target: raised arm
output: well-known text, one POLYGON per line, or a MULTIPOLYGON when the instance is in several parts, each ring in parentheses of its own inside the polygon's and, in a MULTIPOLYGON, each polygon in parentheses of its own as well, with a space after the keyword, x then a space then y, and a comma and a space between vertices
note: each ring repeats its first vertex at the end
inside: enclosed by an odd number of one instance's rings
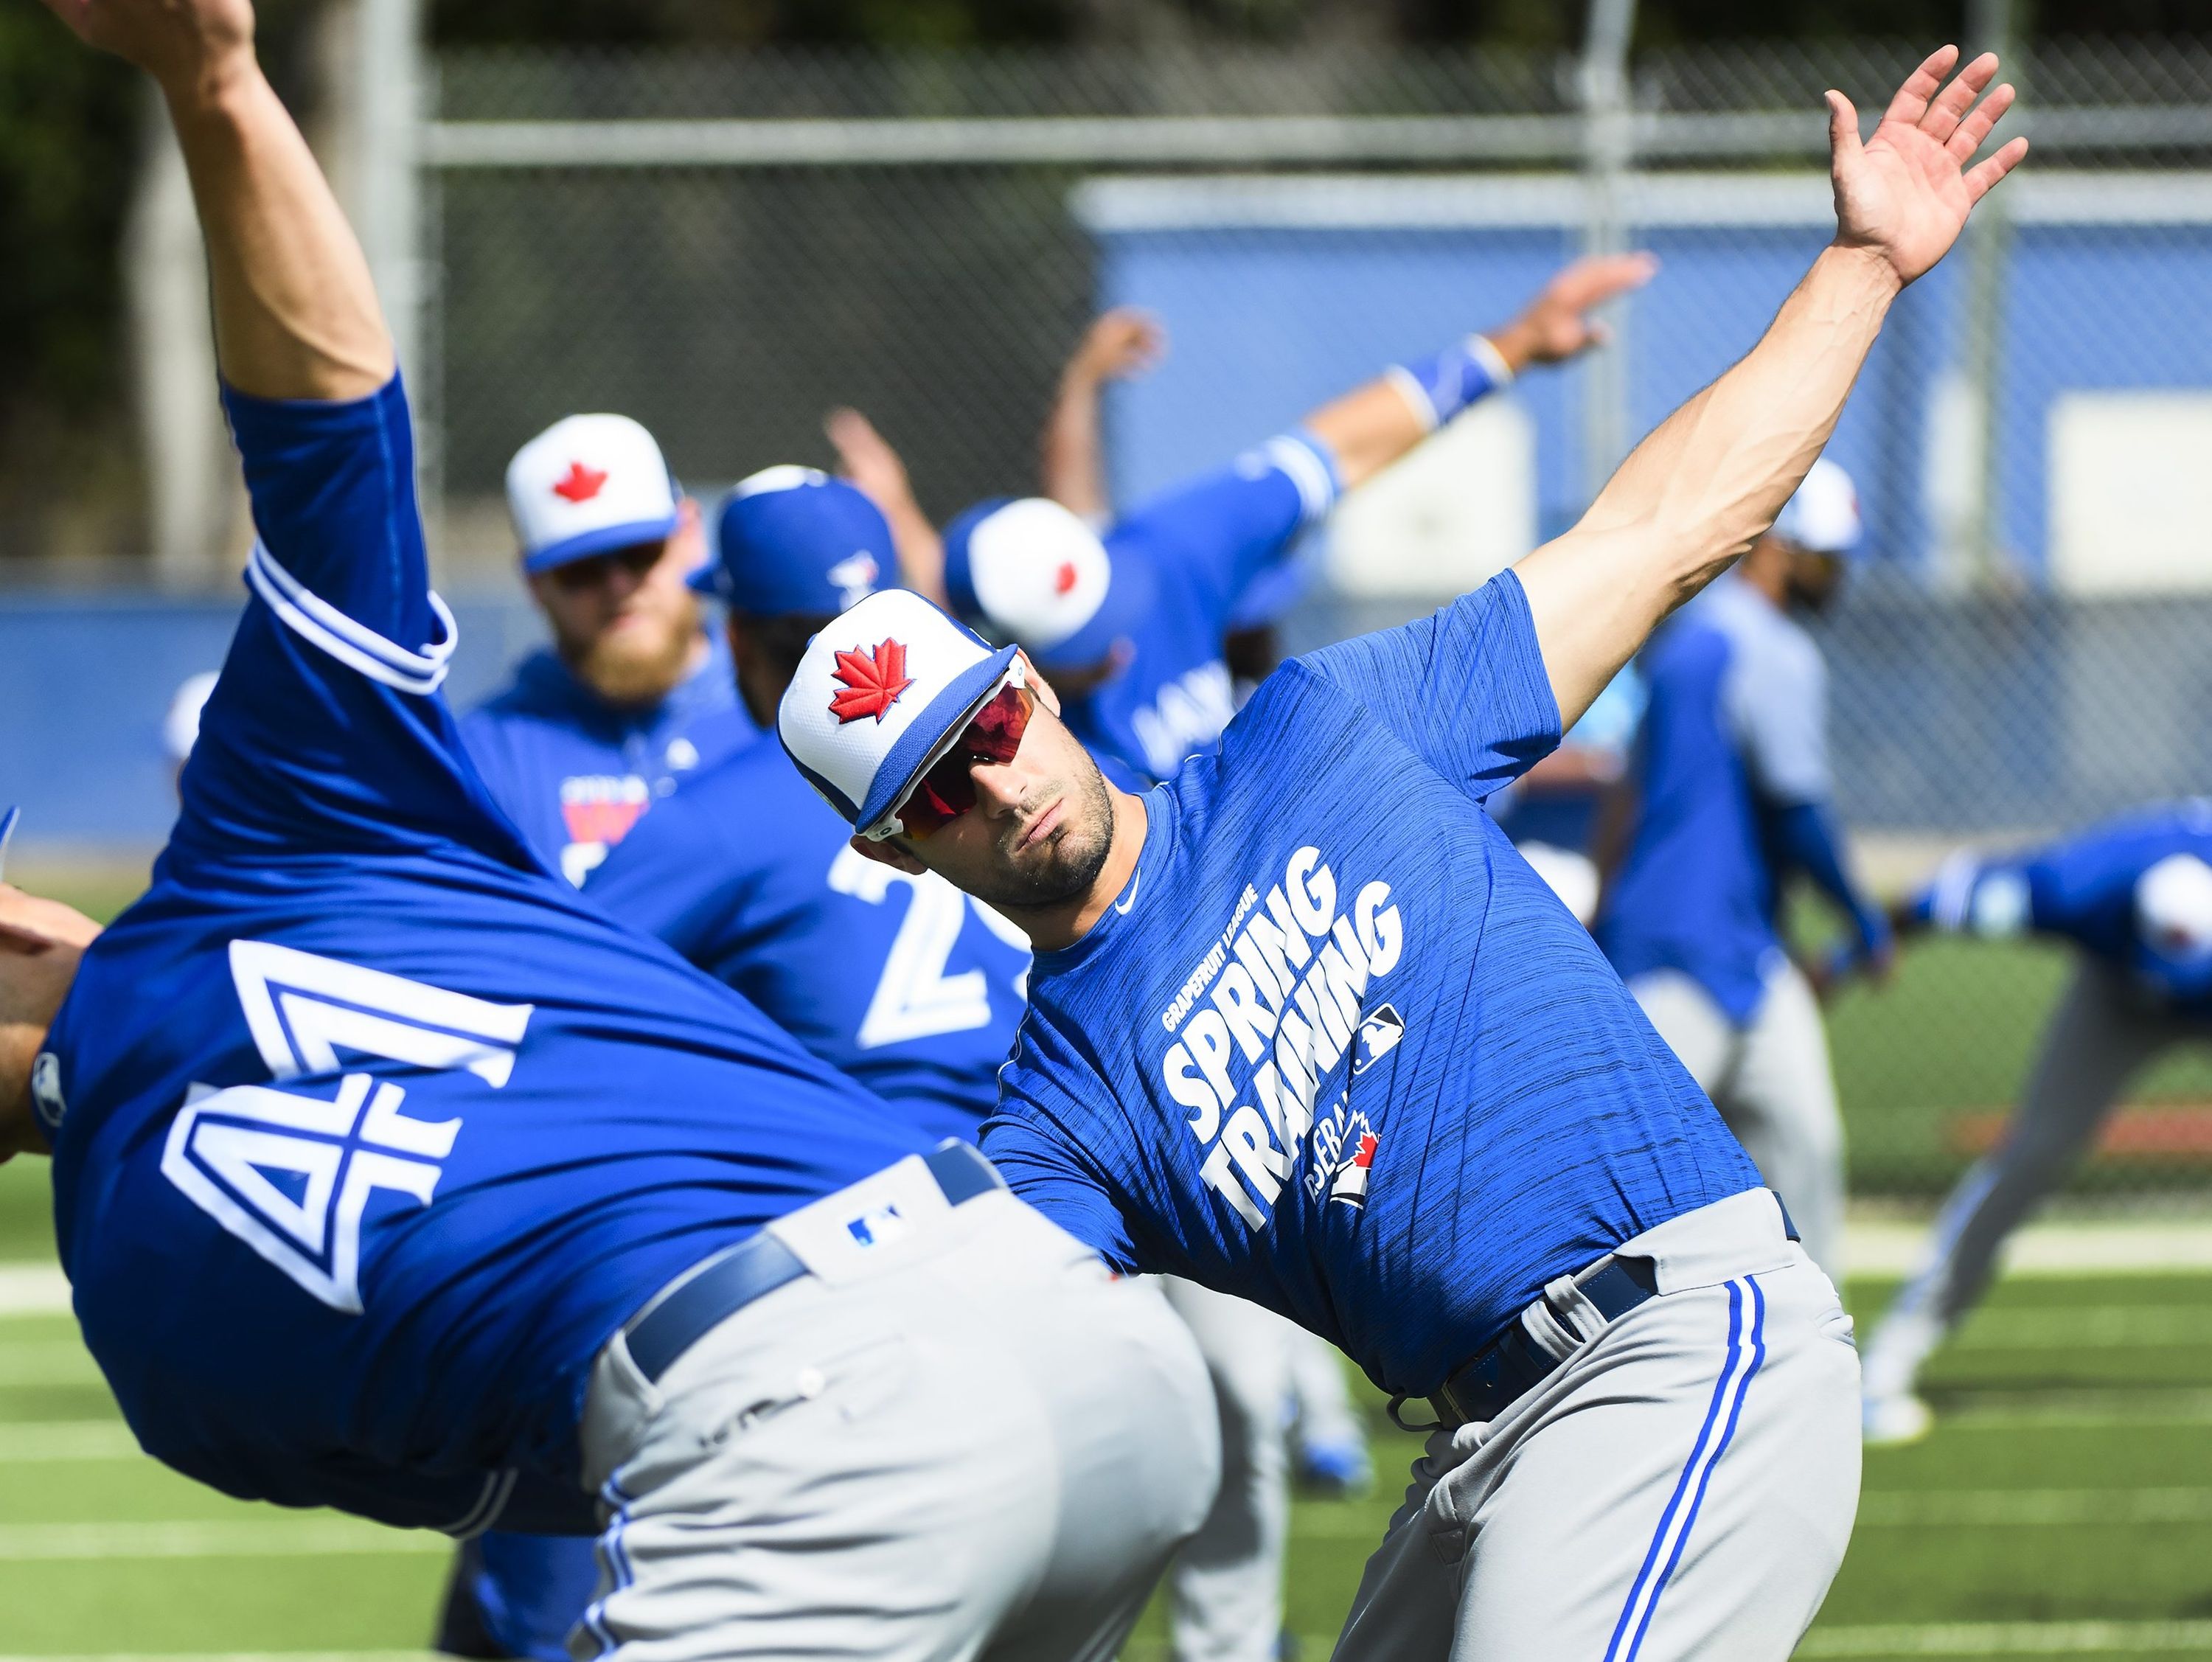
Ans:
POLYGON ((302 137, 260 70, 253 49, 254 15, 249 0, 45 0, 45 3, 86 42, 135 63, 153 76, 164 94, 190 174, 208 247, 220 368, 231 387, 264 398, 336 400, 365 397, 392 378, 395 361, 363 255, 302 137))
POLYGON ((1518 563, 1562 719, 1571 724, 1668 613, 1719 575, 1768 527, 1824 446, 1896 293, 1943 257, 1978 201, 2026 154, 2027 140, 2015 138, 1975 167, 1966 165, 2013 99, 2009 85, 1990 90, 1998 60, 1986 53, 1944 87, 1959 53, 1948 46, 1928 58, 1899 91, 1870 142, 1860 143, 1856 110, 1838 91, 1827 94, 1838 232, 1749 355, 1660 426, 1632 453, 1575 528, 1518 563))
POLYGON ((1307 416, 1303 428, 1330 447, 1342 490, 1352 490, 1398 460, 1443 423, 1531 366, 1562 363, 1605 339, 1603 326, 1589 315, 1595 307, 1646 282, 1657 267, 1650 255, 1635 253, 1582 259, 1559 271, 1521 314, 1501 327, 1468 337, 1428 358, 1397 366, 1307 416))
POLYGON ((1118 307, 1095 319, 1064 368, 1041 441, 1040 487, 1043 495, 1095 524, 1109 516, 1112 504, 1105 484, 1099 402, 1104 383, 1139 375, 1156 365, 1165 351, 1165 333, 1157 320, 1136 307, 1118 307))
POLYGON ((915 497, 902 459, 862 413, 849 408, 838 408, 826 417, 823 430, 839 455, 840 472, 878 507, 890 527, 902 586, 941 606, 949 603, 945 584, 944 541, 915 497))

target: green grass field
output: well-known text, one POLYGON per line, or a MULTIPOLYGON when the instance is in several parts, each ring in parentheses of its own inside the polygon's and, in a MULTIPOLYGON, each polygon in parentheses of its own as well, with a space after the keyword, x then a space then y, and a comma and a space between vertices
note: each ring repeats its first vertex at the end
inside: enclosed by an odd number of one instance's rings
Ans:
MULTIPOLYGON (((1940 1364, 1930 1383, 1946 1421, 1925 1444, 1869 1458, 1861 1521, 1853 1547, 1805 1657, 2212 1656, 2212 1276, 2016 1280, 2004 1286, 1940 1364)), ((66 1317, 0 1317, 0 1657, 407 1651, 424 1641, 446 1568, 441 1539, 227 1501, 138 1456, 66 1317)), ((1308 1658, 1324 1657, 1391 1500, 1299 1503, 1294 1524, 1287 1614, 1308 1658)), ((1415 1443, 1384 1422, 1374 1405, 1378 1464, 1401 1472, 1415 1443)), ((1128 1653, 1149 1659, 1165 1652, 1156 1611, 1128 1653)), ((1877 1307, 1887 1288, 1860 1285, 1854 1303, 1877 1307)))
MULTIPOLYGON (((2020 1279, 2004 1284, 1932 1373, 1931 1394, 1946 1417, 1923 1445, 1869 1458, 1859 1531, 1805 1657, 2212 1657, 2212 1275, 2020 1279)), ((376 1662, 375 1653, 411 1653, 427 1636, 447 1562, 442 1540, 226 1501, 138 1456, 68 1318, 0 1313, 0 1662, 37 1656, 191 1655, 376 1662)), ((1834 1013, 1832 1032, 1860 1185, 1908 1195, 1934 1193, 1960 1166, 1944 1136, 1950 1114, 2008 1104, 2065 965, 2057 953, 1951 944, 1916 952, 1890 989, 1849 994, 1834 1013)), ((1358 1502, 1300 1502, 1294 1522, 1287 1616, 1307 1659, 1324 1657, 1416 1443, 1389 1427, 1367 1391, 1387 1493, 1358 1502)), ((52 1259, 44 1162, 0 1168, 0 1266, 52 1259)), ((2138 1086, 2137 1097, 2212 1102, 2212 1064, 2179 1057, 2138 1086)), ((2201 1186, 2207 1172, 2184 1162, 2154 1170, 2103 1165, 2084 1178, 2087 1188, 2201 1186)), ((1128 1652, 1147 1662, 1165 1653, 1157 1609, 1128 1652)), ((1864 1282, 1850 1289, 1855 1309, 1878 1312, 1891 1287, 1864 1282)), ((125 898, 113 889, 82 898, 105 914, 125 898)))

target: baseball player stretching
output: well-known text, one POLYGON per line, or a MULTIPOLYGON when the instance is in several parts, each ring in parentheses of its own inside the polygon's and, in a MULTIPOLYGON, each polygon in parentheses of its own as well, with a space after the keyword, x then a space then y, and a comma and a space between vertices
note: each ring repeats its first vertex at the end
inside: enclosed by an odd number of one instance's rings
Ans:
POLYGON ((584 1616, 579 1651, 665 1661, 724 1656, 1106 1657, 1213 1493, 1215 1434, 1201 1362, 1163 1303, 1011 1196, 979 1154, 919 1133, 666 948, 605 920, 531 851, 484 789, 437 689, 453 643, 451 617, 428 588, 406 406, 362 258, 297 132, 255 64, 245 0, 51 0, 74 30, 152 71, 166 95, 206 227, 223 393, 256 514, 248 602, 182 778, 183 810, 148 895, 102 934, 66 909, 0 889, 0 1154, 52 1149, 58 1243, 85 1338, 147 1451, 225 1492, 465 1534, 488 1525, 602 1535, 603 1592, 584 1616))
POLYGON ((463 735, 487 787, 526 837, 576 885, 681 778, 751 740, 757 730, 737 703, 727 657, 702 630, 698 600, 686 581, 706 559, 697 503, 678 490, 657 443, 641 425, 621 415, 591 414, 567 417, 526 444, 511 460, 505 484, 526 583, 552 634, 552 643, 520 661, 509 685, 463 720, 463 735))
POLYGON ((856 831, 854 848, 900 871, 936 871, 1020 922, 1036 946, 1029 1011, 983 1144, 1013 1184, 1120 1269, 1170 1272, 1266 1305, 1341 1345, 1401 1406, 1424 1397, 1432 1434, 1407 1501, 1365 1573, 1340 1657, 1785 1658, 1817 1609, 1847 1543, 1858 1481, 1857 1361, 1834 1288, 1795 1241, 1754 1167, 1583 930, 1486 818, 1481 800, 1549 749, 1660 621, 1760 537, 1818 455, 1895 294, 1937 260, 2025 145, 1966 166, 2010 99, 1987 55, 1944 86, 1958 53, 1946 47, 1907 80, 1870 142, 1842 94, 1829 94, 1838 231, 1752 353, 1643 441, 1575 529, 1428 619, 1295 659, 1266 682, 1212 753, 1140 798, 1113 788, 1020 656, 990 653, 916 595, 870 596, 817 636, 777 713, 785 747, 856 831))
POLYGON ((1854 921, 1852 959, 1885 974, 1892 954, 1887 921, 1850 879, 1832 819, 1826 740, 1826 670, 1817 644, 1791 612, 1819 613, 1833 600, 1862 527, 1852 484, 1841 468, 1823 459, 1740 565, 1662 630, 1638 661, 1648 697, 1626 789, 1634 804, 1634 831, 1603 902, 1597 939, 1659 1032, 1712 1099, 1793 1215, 1809 1252, 1840 1286, 1844 1273, 1844 1141, 1824 1027, 1814 989, 1782 947, 1778 915, 1789 878, 1801 872, 1854 921))
POLYGON ((1965 1175, 1940 1214, 1922 1265, 1885 1314, 1866 1350, 1864 1424, 1869 1441, 1895 1444, 1924 1434, 1932 1415, 1913 1391, 1920 1366, 1984 1292, 2006 1238, 2066 1178, 2130 1079, 2172 1045, 2212 1040, 2212 801, 2199 800, 2133 812, 2037 849, 2000 857, 1957 854, 1897 914, 1900 934, 1936 930, 2002 940, 2033 933, 2067 940, 2077 949, 2074 976, 2051 1019, 2022 1099, 1996 1150, 1965 1175))

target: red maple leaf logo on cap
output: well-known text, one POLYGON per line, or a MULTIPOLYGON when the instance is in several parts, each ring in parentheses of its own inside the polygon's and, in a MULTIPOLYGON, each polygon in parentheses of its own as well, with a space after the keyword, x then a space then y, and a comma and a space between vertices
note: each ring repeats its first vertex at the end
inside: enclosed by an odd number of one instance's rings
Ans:
POLYGON ((1073 562, 1070 561, 1060 563, 1055 576, 1054 591, 1056 594, 1066 595, 1076 587, 1079 575, 1073 562))
POLYGON ((580 504, 593 498, 599 494, 609 478, 607 472, 592 469, 579 460, 573 461, 568 472, 550 487, 554 493, 573 503, 580 504))
POLYGON ((829 708, 842 724, 872 715, 879 723, 912 681, 905 673, 906 650, 902 644, 888 637, 868 654, 850 649, 836 652, 834 676, 845 688, 834 693, 829 708))

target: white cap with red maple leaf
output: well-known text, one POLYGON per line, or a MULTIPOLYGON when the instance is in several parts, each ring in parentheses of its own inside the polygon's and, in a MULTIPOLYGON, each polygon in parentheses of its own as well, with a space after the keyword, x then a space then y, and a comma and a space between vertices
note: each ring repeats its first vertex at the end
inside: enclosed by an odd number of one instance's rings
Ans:
POLYGON ((507 499, 526 570, 535 573, 574 561, 666 539, 678 526, 679 493, 656 441, 641 423, 623 415, 593 413, 566 417, 523 446, 511 461, 505 478, 507 499))
POLYGON ((864 835, 880 840, 902 829, 892 813, 927 767, 1000 686, 1022 673, 1014 647, 994 649, 933 604, 906 590, 884 590, 863 599, 815 635, 780 703, 776 729, 788 756, 825 799, 864 835))

